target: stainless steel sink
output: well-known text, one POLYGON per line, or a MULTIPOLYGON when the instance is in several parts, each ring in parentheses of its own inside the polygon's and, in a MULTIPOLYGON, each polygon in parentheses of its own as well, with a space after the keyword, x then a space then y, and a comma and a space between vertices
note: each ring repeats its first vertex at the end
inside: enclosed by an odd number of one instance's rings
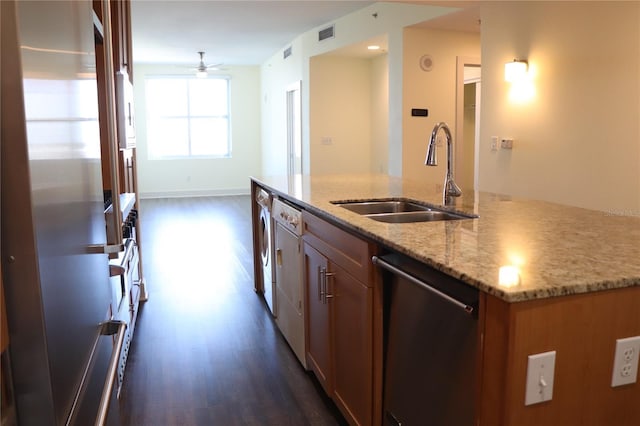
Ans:
POLYGON ((331 202, 334 204, 356 213, 363 215, 377 221, 389 223, 404 223, 436 221, 470 219, 477 218, 477 216, 467 215, 456 212, 448 211, 437 207, 424 204, 413 200, 405 199, 395 199, 393 200, 367 200, 343 202, 331 202))

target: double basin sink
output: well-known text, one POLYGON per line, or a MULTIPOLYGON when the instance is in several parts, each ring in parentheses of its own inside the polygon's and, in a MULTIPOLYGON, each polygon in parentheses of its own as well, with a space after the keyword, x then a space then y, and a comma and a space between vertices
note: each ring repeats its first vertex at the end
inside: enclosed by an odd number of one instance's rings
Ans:
POLYGON ((405 199, 381 199, 379 200, 373 199, 371 200, 366 200, 342 202, 332 202, 333 204, 380 222, 393 223, 405 223, 473 219, 479 217, 474 215, 469 215, 450 211, 440 207, 424 204, 415 200, 405 199))

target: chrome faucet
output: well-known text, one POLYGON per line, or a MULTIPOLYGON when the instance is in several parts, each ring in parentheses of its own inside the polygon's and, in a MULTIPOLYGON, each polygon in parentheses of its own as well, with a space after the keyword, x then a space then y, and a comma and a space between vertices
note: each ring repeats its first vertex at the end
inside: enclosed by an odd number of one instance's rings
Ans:
POLYGON ((453 204, 453 197, 459 197, 462 193, 461 189, 455 184, 453 176, 453 139, 449 128, 447 124, 443 122, 439 122, 434 127, 428 144, 427 153, 425 161, 425 165, 430 166, 437 166, 436 139, 440 130, 444 131, 446 137, 447 147, 447 164, 445 180, 443 191, 443 201, 444 205, 449 205, 453 204))

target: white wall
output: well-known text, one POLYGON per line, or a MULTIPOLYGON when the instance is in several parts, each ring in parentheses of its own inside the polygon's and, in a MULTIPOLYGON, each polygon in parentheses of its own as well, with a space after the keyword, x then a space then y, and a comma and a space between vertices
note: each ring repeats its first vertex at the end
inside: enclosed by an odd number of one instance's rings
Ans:
POLYGON ((389 173, 389 155, 388 151, 389 129, 389 72, 388 55, 384 54, 370 60, 370 91, 371 147, 371 158, 370 171, 376 173, 389 173))
POLYGON ((640 2, 501 2, 483 4, 481 12, 483 89, 481 117, 480 189, 613 212, 640 215, 640 57, 640 2), (516 57, 529 60, 534 96, 530 99, 516 102, 510 98, 510 87, 504 80, 503 65, 516 57), (491 152, 489 148, 491 135, 515 137, 514 150, 491 152))
POLYGON ((402 107, 402 28, 445 14, 455 9, 444 7, 436 7, 413 4, 387 3, 382 2, 371 5, 335 21, 335 37, 321 42, 317 38, 317 32, 331 22, 301 35, 292 42, 293 56, 283 60, 282 50, 288 46, 284 46, 261 66, 263 126, 262 138, 263 154, 262 166, 264 175, 286 174, 286 106, 285 99, 286 87, 292 82, 298 80, 302 81, 302 115, 303 169, 305 173, 309 173, 310 165, 310 155, 309 68, 310 57, 325 53, 387 33, 389 44, 389 109, 388 142, 389 172, 397 175, 401 174, 402 130, 402 121, 399 113, 402 107))
POLYGON ((432 183, 443 186, 446 167, 446 147, 443 143, 438 149, 438 167, 428 167, 424 165, 428 141, 435 123, 445 121, 449 126, 455 141, 458 139, 455 133, 456 107, 456 57, 478 57, 480 53, 480 38, 479 34, 411 27, 404 30, 403 104, 402 108, 403 118, 403 126, 402 177, 432 183), (419 65, 421 57, 426 54, 432 56, 433 64, 431 71, 423 71, 419 65), (429 110, 429 117, 411 117, 411 108, 425 108, 429 110))
POLYGON ((231 67, 223 73, 230 76, 230 93, 232 152, 232 158, 216 159, 152 160, 148 159, 147 144, 145 92, 145 75, 174 75, 191 73, 173 65, 149 65, 137 64, 134 71, 134 95, 137 126, 136 130, 139 192, 142 198, 172 196, 192 196, 249 193, 250 189, 249 175, 261 175, 261 150, 260 69, 256 66, 231 67))
MULTIPOLYGON (((261 167, 263 175, 278 175, 287 173, 287 120, 286 93, 290 85, 301 80, 301 100, 302 104, 308 96, 308 81, 302 81, 303 56, 301 41, 299 37, 289 45, 293 49, 290 57, 283 59, 283 51, 276 53, 273 58, 260 68, 260 76, 262 84, 261 104, 262 124, 261 138, 262 152, 261 167)), ((303 172, 308 171, 308 164, 303 164, 303 172)), ((304 116, 302 126, 306 127, 304 116)))
POLYGON ((462 149, 465 154, 462 158, 457 158, 457 168, 456 181, 460 187, 468 190, 474 188, 475 143, 476 123, 476 83, 464 84, 463 129, 463 135, 458 135, 457 141, 462 144, 462 149), (458 172, 463 170, 463 173, 458 172))
POLYGON ((311 58, 310 66, 310 173, 315 174, 365 173, 370 171, 371 159, 371 91, 370 60, 339 56, 322 55, 311 58))

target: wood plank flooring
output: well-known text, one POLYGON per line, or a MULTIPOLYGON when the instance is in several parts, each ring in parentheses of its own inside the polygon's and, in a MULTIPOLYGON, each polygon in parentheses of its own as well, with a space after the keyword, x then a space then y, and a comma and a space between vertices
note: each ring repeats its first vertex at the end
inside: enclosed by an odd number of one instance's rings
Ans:
POLYGON ((131 346, 120 401, 121 421, 125 425, 343 425, 345 421, 320 389, 318 383, 300 365, 267 310, 262 297, 253 291, 250 196, 194 198, 141 200, 141 214, 143 262, 150 297, 140 308, 134 339, 131 346))

